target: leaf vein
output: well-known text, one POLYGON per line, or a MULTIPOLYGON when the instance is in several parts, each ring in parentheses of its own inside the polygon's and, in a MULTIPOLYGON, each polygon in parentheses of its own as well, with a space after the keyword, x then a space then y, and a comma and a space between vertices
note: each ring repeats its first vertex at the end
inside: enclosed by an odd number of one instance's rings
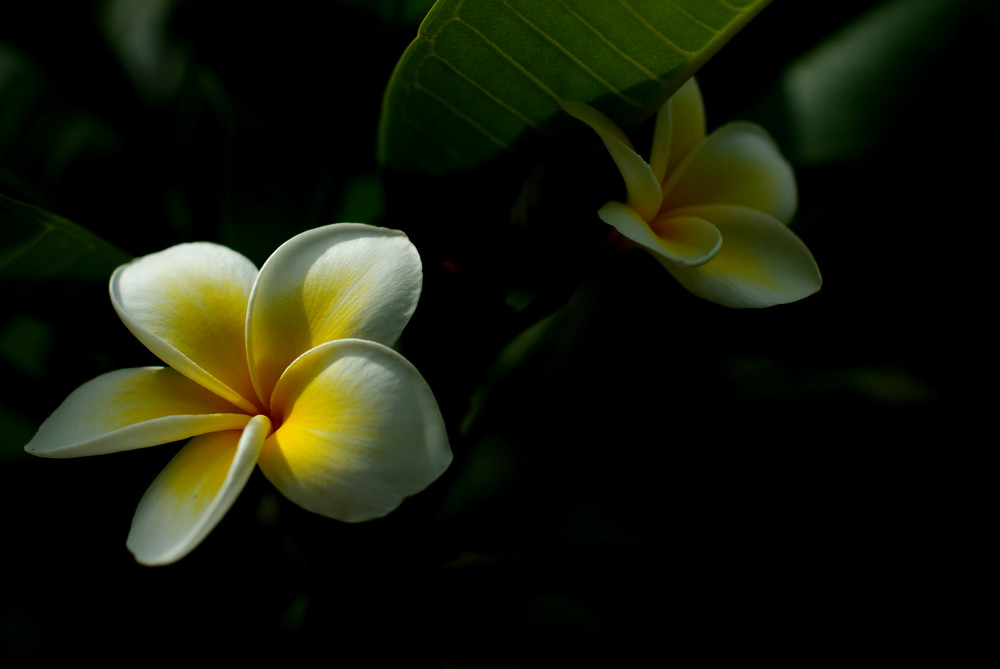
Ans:
POLYGON ((627 96, 620 90, 602 77, 568 49, 560 42, 510 5, 507 0, 501 0, 501 4, 527 26, 556 48, 578 67, 625 102, 638 108, 639 103, 627 96))
POLYGON ((559 102, 560 98, 552 90, 514 58, 475 27, 460 17, 456 17, 454 20, 459 22, 471 31, 500 56, 512 65, 539 89, 554 100, 559 102))
POLYGON ((683 6, 671 0, 667 0, 668 3, 675 8, 678 12, 682 14, 694 23, 707 30, 714 35, 719 34, 719 31, 704 22, 693 14, 683 6))
POLYGON ((543 129, 532 119, 512 105, 508 103, 461 70, 453 63, 448 59, 434 51, 433 57, 458 76, 485 95, 491 101, 518 118, 522 122, 535 130, 547 135, 549 134, 543 129))
POLYGON ((27 253, 33 248, 39 245, 42 241, 44 237, 54 230, 54 227, 45 222, 39 222, 46 228, 38 234, 32 239, 26 243, 21 245, 2 258, 0 258, 0 268, 5 267, 13 263, 13 262, 27 253))
MULTIPOLYGON (((466 156, 457 151, 450 145, 442 141, 437 134, 408 116, 401 119, 407 124, 416 129, 420 134, 420 136, 434 144, 443 152, 447 154, 456 162, 460 165, 467 168, 475 166, 473 162, 469 160, 466 156)), ((425 161, 425 157, 418 152, 414 150, 412 144, 405 144, 403 152, 407 153, 415 163, 420 163, 425 161)))
POLYGON ((601 32, 581 15, 576 12, 567 4, 567 0, 557 0, 565 9, 565 10, 595 35, 606 45, 616 52, 622 59, 626 61, 645 76, 655 81, 663 81, 663 78, 651 71, 638 61, 633 58, 614 42, 601 32))
POLYGON ((414 90, 429 96, 444 107, 459 119, 465 122, 480 133, 489 140, 507 151, 511 148, 509 144, 492 133, 461 110, 451 103, 448 99, 431 89, 423 86, 418 82, 414 85, 414 90))
POLYGON ((723 7, 739 13, 744 13, 747 8, 734 5, 724 0, 717 0, 718 4, 723 7))
POLYGON ((665 44, 670 48, 686 58, 691 59, 698 54, 695 52, 687 51, 676 44, 667 37, 654 26, 649 23, 647 19, 624 0, 617 0, 618 4, 622 6, 627 12, 631 14, 645 27, 665 44))

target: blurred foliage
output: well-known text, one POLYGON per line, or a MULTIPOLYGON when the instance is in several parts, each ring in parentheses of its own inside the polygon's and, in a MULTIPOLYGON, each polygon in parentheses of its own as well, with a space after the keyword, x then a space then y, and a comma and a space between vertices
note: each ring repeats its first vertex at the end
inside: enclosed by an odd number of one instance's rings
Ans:
POLYGON ((946 3, 935 0, 908 0, 883 3, 870 11, 863 18, 834 33, 789 66, 783 73, 780 84, 775 90, 786 106, 786 122, 776 127, 792 158, 802 164, 822 164, 858 158, 884 135, 916 88, 926 84, 925 74, 956 38, 956 32, 968 18, 973 2, 961 0, 946 3))
POLYGON ((434 388, 449 426, 456 462, 440 481, 387 518, 357 526, 338 523, 301 511, 256 475, 224 521, 190 557, 166 570, 137 567, 123 545, 135 503, 174 450, 173 446, 69 461, 27 459, 20 446, 72 388, 106 370, 155 362, 117 320, 99 266, 66 282, 0 276, 6 309, 0 316, 0 482, 5 534, 0 659, 35 663, 93 656, 188 658, 327 661, 344 666, 618 666, 697 653, 702 660, 855 661, 857 657, 961 661, 962 647, 936 613, 957 610, 933 574, 961 509, 948 452, 971 437, 982 394, 968 376, 987 360, 983 265, 968 266, 943 231, 988 218, 997 168, 979 159, 1000 149, 1000 124, 990 97, 1000 13, 994 1, 773 2, 698 71, 710 128, 740 117, 763 123, 796 163, 801 200, 793 227, 812 249, 824 274, 824 289, 801 303, 755 312, 726 310, 690 297, 642 252, 606 258, 597 207, 620 194, 620 180, 594 137, 564 138, 527 173, 502 161, 440 178, 378 168, 375 143, 384 91, 429 2, 287 2, 277 7, 185 0, 39 2, 0 8, 0 154, 1 232, 11 216, 33 215, 40 230, 105 240, 125 258, 193 239, 217 240, 261 263, 277 245, 299 231, 339 220, 359 220, 402 229, 413 239, 425 263, 425 294, 399 346, 434 388))

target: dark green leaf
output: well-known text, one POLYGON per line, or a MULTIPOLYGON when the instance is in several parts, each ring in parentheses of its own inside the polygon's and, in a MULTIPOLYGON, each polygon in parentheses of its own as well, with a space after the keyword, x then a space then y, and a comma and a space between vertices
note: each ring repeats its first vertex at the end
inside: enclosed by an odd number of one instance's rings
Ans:
POLYGON ((646 118, 770 0, 549 0, 438 0, 420 27, 418 35, 399 62, 386 91, 380 125, 379 160, 388 167, 437 175, 475 166, 511 150, 530 154, 529 145, 571 126, 557 104, 561 100, 573 100, 595 105, 626 129, 646 118))
POLYGON ((130 256, 77 224, 31 205, 0 195, 0 280, 86 279, 107 278, 115 267, 130 260, 130 256))

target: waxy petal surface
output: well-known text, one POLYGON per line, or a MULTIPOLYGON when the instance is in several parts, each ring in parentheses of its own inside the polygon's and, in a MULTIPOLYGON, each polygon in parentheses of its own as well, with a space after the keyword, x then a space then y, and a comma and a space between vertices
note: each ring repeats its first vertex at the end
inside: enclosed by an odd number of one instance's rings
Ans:
POLYGON ((653 144, 649 163, 658 181, 662 184, 684 158, 705 138, 706 126, 703 101, 696 80, 692 77, 661 107, 656 116, 653 144))
POLYGON ((726 124, 708 136, 678 167, 669 177, 664 187, 664 210, 693 206, 721 204, 742 206, 769 214, 786 224, 791 220, 797 205, 797 192, 793 170, 771 137, 758 125, 742 122, 726 124))
POLYGON ((118 370, 104 374, 80 386, 44 421, 33 438, 25 447, 26 451, 38 456, 59 458, 93 455, 134 449, 167 443, 218 430, 243 429, 250 417, 216 395, 171 369, 160 367, 148 367, 118 370))
POLYGON ((681 267, 668 262, 663 263, 675 278, 691 292, 705 299, 730 307, 764 307, 796 301, 816 292, 821 287, 822 279, 814 258, 805 245, 784 223, 769 215, 747 208, 723 205, 686 208, 681 213, 711 221, 721 231, 724 241, 719 253, 709 263, 696 267, 681 267))
POLYGON ((623 236, 674 263, 683 266, 696 266, 709 261, 717 254, 722 244, 722 238, 718 229, 710 223, 694 216, 681 216, 657 219, 650 223, 641 218, 633 209, 622 203, 612 201, 603 206, 598 212, 599 217, 605 222, 617 229, 623 236))
POLYGON ((266 442, 258 463, 265 475, 287 498, 308 510, 343 521, 356 522, 383 516, 396 508, 404 498, 423 490, 446 469, 452 458, 443 421, 432 392, 415 368, 392 349, 370 341, 340 340, 314 348, 295 361, 275 387, 273 407, 280 425, 266 442))
POLYGON ((245 328, 248 299, 258 271, 248 259, 226 247, 209 243, 191 243, 176 246, 138 259, 117 269, 111 278, 110 291, 114 307, 129 330, 148 348, 169 366, 250 413, 258 413, 248 367, 245 348, 245 328))
POLYGON ((230 509, 252 473, 262 446, 271 426, 267 417, 259 415, 251 419, 244 430, 220 432, 194 438, 183 447, 156 478, 139 502, 126 543, 138 562, 148 565, 170 564, 184 557, 204 539, 230 509))
POLYGON ((258 398, 266 403, 278 378, 293 360, 306 351, 323 343, 344 338, 362 338, 390 345, 396 341, 416 307, 422 285, 422 265, 416 249, 406 236, 399 231, 348 222, 317 228, 298 235, 281 246, 263 265, 251 298, 247 326, 247 342, 258 398))
POLYGON ((660 208, 662 195, 660 182, 647 162, 638 154, 622 131, 603 113, 585 104, 567 101, 559 103, 567 113, 590 126, 599 136, 614 160, 625 182, 628 196, 627 204, 638 212, 645 220, 653 220, 660 208))

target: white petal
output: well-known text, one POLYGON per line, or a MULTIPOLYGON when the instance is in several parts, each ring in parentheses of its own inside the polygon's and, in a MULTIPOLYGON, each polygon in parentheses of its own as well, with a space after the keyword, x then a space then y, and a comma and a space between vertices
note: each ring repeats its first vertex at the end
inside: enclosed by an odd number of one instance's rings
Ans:
POLYGON ((746 207, 766 213, 785 223, 791 220, 797 206, 797 192, 793 168, 782 155, 777 145, 764 129, 752 123, 738 122, 725 125, 708 136, 678 167, 664 186, 664 210, 693 206, 722 204, 746 207))
POLYGON ((715 226, 708 222, 693 216, 681 216, 668 219, 656 219, 651 223, 647 223, 633 210, 620 202, 609 202, 597 212, 602 220, 616 228, 622 235, 652 252, 682 266, 694 266, 706 263, 714 257, 721 247, 722 238, 715 226))
POLYGON ((270 427, 270 422, 266 416, 255 416, 242 432, 227 431, 197 437, 186 444, 157 477, 141 499, 134 517, 126 544, 138 562, 148 565, 170 564, 184 557, 204 539, 229 510, 248 480, 270 427))
POLYGON ((255 387, 262 402, 267 402, 274 384, 290 363, 306 351, 328 341, 345 338, 362 338, 390 345, 396 341, 415 309, 422 286, 422 267, 416 248, 402 232, 360 224, 343 223, 317 228, 296 236, 278 248, 262 267, 251 297, 247 327, 247 341, 255 387))
POLYGON ((110 291, 114 307, 129 330, 160 359, 176 370, 250 413, 257 412, 245 351, 245 327, 247 303, 257 272, 252 263, 241 255, 223 246, 207 243, 180 244, 138 259, 117 269, 111 278, 110 291))
POLYGON ((250 419, 245 413, 172 369, 158 367, 119 370, 102 375, 80 386, 44 421, 33 438, 25 447, 26 451, 35 455, 58 458, 92 455, 128 450, 162 444, 220 430, 242 429, 250 419))
POLYGON ((675 278, 693 293, 705 299, 730 307, 764 307, 796 301, 819 290, 822 280, 816 262, 806 246, 785 224, 773 217, 755 210, 741 207, 717 205, 691 208, 681 211, 710 221, 722 232, 723 243, 719 252, 709 263, 696 267, 681 267, 667 262, 663 263, 675 278))
POLYGON ((625 182, 628 196, 627 204, 647 220, 652 220, 660 209, 662 195, 660 181, 655 175, 647 162, 636 152, 627 137, 606 115, 594 108, 578 102, 564 101, 559 104, 567 113, 590 126, 599 136, 616 164, 625 182))
POLYGON ((308 510, 343 521, 362 521, 385 515, 395 509, 403 499, 424 489, 447 468, 452 458, 443 420, 430 388, 414 367, 397 353, 375 342, 342 339, 313 349, 294 362, 275 387, 273 404, 280 426, 265 443, 259 462, 262 471, 286 497, 308 510))
POLYGON ((649 163, 658 181, 662 184, 677 166, 705 137, 705 120, 703 100, 697 84, 693 76, 670 97, 657 113, 653 145, 649 163))

